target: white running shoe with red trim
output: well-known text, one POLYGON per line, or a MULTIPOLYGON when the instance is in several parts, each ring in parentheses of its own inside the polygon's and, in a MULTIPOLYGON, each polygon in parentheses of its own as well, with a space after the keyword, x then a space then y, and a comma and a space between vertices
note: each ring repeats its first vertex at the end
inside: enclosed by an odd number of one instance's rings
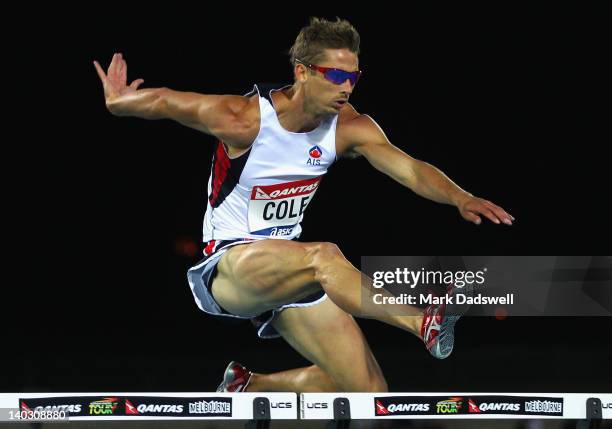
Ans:
POLYGON ((447 289, 446 297, 452 297, 453 299, 438 305, 429 305, 424 312, 421 330, 421 337, 430 353, 435 357, 439 359, 446 359, 451 353, 454 346, 454 328, 457 321, 469 310, 470 304, 455 304, 456 296, 462 294, 468 297, 472 297, 474 292, 474 285, 466 285, 461 288, 451 285, 447 289))
POLYGON ((231 361, 225 369, 223 380, 216 390, 218 392, 244 392, 248 385, 252 376, 252 372, 238 362, 231 361))

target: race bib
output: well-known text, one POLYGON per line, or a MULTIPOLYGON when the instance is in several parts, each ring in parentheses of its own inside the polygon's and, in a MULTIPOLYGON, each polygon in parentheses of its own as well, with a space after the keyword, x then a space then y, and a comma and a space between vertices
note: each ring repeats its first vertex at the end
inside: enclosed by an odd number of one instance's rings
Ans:
POLYGON ((312 198, 320 182, 320 177, 316 178, 265 186, 253 186, 251 194, 248 211, 248 218, 249 232, 256 235, 277 236, 290 235, 299 222, 308 204, 312 198))

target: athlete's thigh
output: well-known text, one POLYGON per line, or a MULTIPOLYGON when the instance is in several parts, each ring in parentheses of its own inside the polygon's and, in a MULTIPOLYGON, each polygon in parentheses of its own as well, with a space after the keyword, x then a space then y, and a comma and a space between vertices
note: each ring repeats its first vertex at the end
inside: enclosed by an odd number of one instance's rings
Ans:
POLYGON ((272 324, 289 344, 307 359, 325 371, 342 391, 378 391, 387 389, 386 383, 381 370, 361 330, 353 317, 340 309, 329 298, 321 303, 313 306, 289 308, 282 311, 272 324))
POLYGON ((222 307, 237 315, 255 315, 284 304, 295 302, 312 294, 321 289, 320 284, 314 280, 314 272, 309 263, 312 250, 317 243, 302 243, 294 241, 269 239, 232 247, 222 256, 217 267, 217 274, 213 280, 212 289, 213 295, 222 307))

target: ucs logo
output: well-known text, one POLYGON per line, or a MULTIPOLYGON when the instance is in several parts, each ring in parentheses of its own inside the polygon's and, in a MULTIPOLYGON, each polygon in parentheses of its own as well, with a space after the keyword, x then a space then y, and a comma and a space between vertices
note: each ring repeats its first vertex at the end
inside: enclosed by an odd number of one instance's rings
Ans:
POLYGON ((281 402, 277 403, 273 402, 271 404, 271 408, 279 408, 288 409, 292 408, 292 403, 290 402, 281 402))
POLYGON ((328 404, 326 403, 306 403, 306 407, 312 409, 326 409, 328 408, 328 404))

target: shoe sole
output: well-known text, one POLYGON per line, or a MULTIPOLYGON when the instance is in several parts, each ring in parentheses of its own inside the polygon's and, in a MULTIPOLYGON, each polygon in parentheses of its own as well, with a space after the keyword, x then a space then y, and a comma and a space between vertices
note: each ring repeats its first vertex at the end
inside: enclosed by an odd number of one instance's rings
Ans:
MULTIPOLYGON (((456 304, 448 305, 446 309, 446 314, 452 314, 449 316, 445 316, 440 328, 438 343, 436 346, 436 353, 434 356, 439 359, 446 359, 451 353, 454 346, 454 327, 457 322, 469 309, 472 304, 456 304)), ((473 297, 474 293, 474 286, 472 284, 464 286, 463 288, 453 288, 453 296, 460 294, 464 295, 467 297, 473 297)))

